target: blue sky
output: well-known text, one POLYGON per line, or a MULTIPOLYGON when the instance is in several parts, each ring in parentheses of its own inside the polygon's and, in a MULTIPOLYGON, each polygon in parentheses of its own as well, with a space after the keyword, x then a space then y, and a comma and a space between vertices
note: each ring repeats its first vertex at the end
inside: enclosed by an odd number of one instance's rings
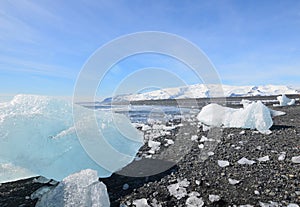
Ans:
MULTIPOLYGON (((122 35, 143 31, 160 31, 172 33, 179 35, 194 43, 205 52, 215 66, 224 84, 241 85, 270 84, 281 84, 300 87, 300 1, 296 0, 278 1, 186 1, 156 1, 134 0, 96 1, 46 0, 35 1, 13 0, 1 0, 0 5, 0 94, 14 94, 23 93, 68 96, 72 95, 77 76, 84 64, 92 53, 102 45, 122 35)), ((167 57, 151 55, 125 61, 116 66, 103 82, 103 88, 97 92, 100 97, 109 96, 115 89, 117 84, 136 69, 149 67, 160 68, 166 68, 172 71, 188 84, 199 83, 191 71, 183 65, 167 57)), ((144 80, 140 78, 123 88, 121 92, 132 92, 132 85, 144 80)), ((170 87, 177 86, 178 82, 166 81, 160 87, 170 87)), ((154 74, 144 79, 155 78, 154 74)))

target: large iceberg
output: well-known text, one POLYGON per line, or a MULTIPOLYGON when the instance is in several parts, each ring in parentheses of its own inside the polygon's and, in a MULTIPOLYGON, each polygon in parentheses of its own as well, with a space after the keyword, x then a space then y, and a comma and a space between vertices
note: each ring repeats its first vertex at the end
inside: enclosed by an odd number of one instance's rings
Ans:
POLYGON ((100 177, 105 177, 110 176, 113 172, 120 169, 130 163, 134 158, 137 151, 143 144, 143 135, 135 129, 127 118, 120 114, 113 114, 109 112, 94 111, 77 105, 73 105, 71 101, 49 97, 30 95, 17 95, 11 101, 0 104, 0 182, 4 182, 37 175, 41 175, 53 179, 60 180, 68 175, 83 169, 90 168, 98 171, 100 177), (73 120, 74 115, 72 110, 76 107, 76 115, 80 120, 73 120), (96 129, 93 123, 93 120, 97 120, 96 129), (91 159, 90 153, 92 154, 95 159, 91 159))
POLYGON ((244 107, 239 109, 235 109, 221 106, 217 104, 210 104, 202 108, 200 112, 197 117, 200 122, 204 124, 209 126, 231 128, 243 128, 256 129, 262 133, 270 133, 270 128, 273 124, 272 115, 277 114, 276 111, 270 111, 270 109, 264 105, 260 100, 256 102, 247 102, 249 103, 244 102, 244 107))
POLYGON ((36 207, 74 207, 72 206, 81 207, 88 207, 86 206, 95 207, 109 207, 110 203, 109 198, 106 187, 103 183, 98 181, 98 176, 96 171, 88 169, 86 169, 68 176, 69 177, 64 178, 61 183, 52 190, 43 195, 39 201, 37 202, 36 207))

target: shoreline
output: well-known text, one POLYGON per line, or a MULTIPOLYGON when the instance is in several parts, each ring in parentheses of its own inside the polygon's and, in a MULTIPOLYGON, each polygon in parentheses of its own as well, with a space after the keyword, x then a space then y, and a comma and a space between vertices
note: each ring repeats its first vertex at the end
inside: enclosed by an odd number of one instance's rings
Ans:
MULTIPOLYGON (((271 108, 286 112, 285 116, 275 117, 271 135, 255 134, 254 130, 234 129, 221 129, 221 142, 217 143, 213 146, 214 155, 202 158, 199 154, 205 155, 202 150, 198 147, 201 136, 209 136, 208 132, 201 130, 197 132, 191 131, 188 125, 185 130, 169 135, 156 138, 161 141, 167 138, 173 138, 175 142, 179 140, 186 140, 196 133, 198 137, 197 141, 192 142, 190 149, 179 162, 163 173, 148 177, 134 178, 124 176, 114 173, 110 178, 100 178, 107 186, 111 201, 111 206, 119 206, 123 204, 131 207, 134 200, 139 199, 146 198, 149 204, 155 202, 164 206, 184 206, 188 196, 178 199, 171 195, 167 187, 181 180, 187 179, 189 184, 186 188, 187 193, 198 192, 203 200, 206 206, 221 206, 244 205, 249 204, 254 206, 258 206, 260 202, 267 203, 270 201, 279 203, 278 205, 286 205, 290 203, 300 203, 300 164, 291 163, 291 157, 300 155, 300 105, 271 108), (253 160, 257 163, 251 165, 241 165, 236 162, 243 157, 253 160), (224 168, 218 167, 217 160, 225 160, 229 161, 230 165, 224 168), (209 201, 209 195, 219 195, 221 200, 214 202, 209 201), (229 178, 241 181, 237 185, 231 185, 228 181, 229 178), (286 152, 286 158, 282 161, 277 160, 281 152, 286 152), (260 163, 257 159, 268 155, 270 160, 260 163), (123 184, 128 184, 129 188, 123 191, 123 184)), ((30 195, 40 187, 51 184, 32 183, 33 178, 7 183, 0 184, 0 205, 4 207, 7 206, 17 206, 24 204, 23 206, 34 206, 36 201, 30 199, 30 195)), ((204 143, 204 150, 212 150, 208 144, 204 143)), ((137 161, 122 170, 125 170, 136 163, 142 161, 137 161)), ((154 166, 156 163, 148 162, 149 166, 154 166)), ((162 147, 162 151, 157 153, 157 155, 166 149, 162 147)), ((140 149, 146 151, 150 149, 140 149)))

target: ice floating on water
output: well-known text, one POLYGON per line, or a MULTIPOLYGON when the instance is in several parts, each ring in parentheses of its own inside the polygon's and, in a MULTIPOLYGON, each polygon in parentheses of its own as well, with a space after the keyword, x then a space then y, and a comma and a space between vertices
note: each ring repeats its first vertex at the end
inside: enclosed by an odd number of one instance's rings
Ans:
POLYGON ((72 206, 81 207, 91 206, 104 207, 109 207, 110 205, 109 199, 106 187, 103 183, 98 181, 98 176, 96 171, 87 169, 74 174, 70 175, 62 180, 62 182, 52 190, 45 194, 41 198, 36 205, 36 207, 74 207, 72 206))
POLYGON ((273 106, 287 106, 294 105, 295 103, 295 99, 290 99, 284 94, 281 95, 283 96, 278 96, 277 99, 279 101, 279 105, 274 104, 276 105, 273 106))
POLYGON ((75 120, 76 130, 75 132, 72 109, 72 103, 68 101, 49 97, 29 95, 16 95, 12 101, 0 104, 0 182, 10 181, 37 175, 41 175, 45 177, 60 180, 68 175, 83 169, 90 168, 98 171, 100 177, 110 176, 111 173, 125 166, 133 160, 137 151, 143 144, 143 136, 134 128, 126 117, 120 114, 113 114, 108 112, 94 111, 75 104, 74 109, 81 120, 75 120), (100 167, 90 156, 91 155, 95 157, 102 162, 100 167), (85 148, 89 148, 88 155, 81 145, 84 144, 85 148), (96 120, 96 127, 91 123, 96 120), (79 142, 77 134, 81 135, 79 142))
MULTIPOLYGON (((201 112, 199 113, 197 117, 200 122, 206 125, 216 127, 244 128, 255 129, 262 133, 268 134, 270 132, 269 128, 273 125, 272 116, 270 109, 264 105, 261 101, 256 101, 258 102, 253 102, 244 104, 244 108, 239 109, 235 109, 221 106, 217 104, 210 104, 202 108, 201 112)), ((275 116, 279 114, 277 113, 273 112, 275 116)))

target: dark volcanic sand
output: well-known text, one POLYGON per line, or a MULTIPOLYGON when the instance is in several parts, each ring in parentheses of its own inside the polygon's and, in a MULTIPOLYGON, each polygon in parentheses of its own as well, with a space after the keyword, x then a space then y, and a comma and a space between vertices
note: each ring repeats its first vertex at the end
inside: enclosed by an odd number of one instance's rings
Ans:
MULTIPOLYGON (((254 206, 259 206, 259 202, 266 203, 270 201, 277 202, 284 206, 290 203, 300 204, 300 164, 291 163, 291 157, 300 155, 300 106, 298 106, 275 108, 288 114, 284 116, 276 117, 272 129, 272 134, 266 135, 252 132, 255 130, 244 130, 245 134, 240 134, 242 129, 223 129, 214 130, 221 133, 221 142, 207 143, 206 141, 204 149, 199 149, 197 142, 193 140, 191 148, 187 153, 184 148, 185 155, 180 161, 168 170, 164 172, 154 176, 135 178, 114 174, 109 178, 101 179, 107 186, 112 206, 119 206, 123 203, 130 207, 133 200, 146 198, 150 206, 154 199, 163 206, 184 206, 188 196, 178 200, 169 193, 167 186, 175 183, 179 180, 187 179, 190 183, 186 189, 188 194, 193 191, 199 192, 206 206, 218 206, 241 205, 250 204, 254 206), (243 157, 256 161, 254 165, 241 165, 236 162, 243 157), (226 160, 230 162, 229 167, 222 168, 218 166, 217 160, 226 160), (209 201, 208 196, 211 194, 219 195, 221 200, 213 203, 209 201), (264 162, 260 162, 256 159, 268 155, 271 160, 264 162), (282 151, 286 152, 286 157, 284 161, 279 161, 278 157, 282 151), (239 184, 233 185, 229 184, 228 178, 240 180, 239 184), (214 155, 210 157, 206 156, 206 152, 214 150, 214 155), (122 187, 126 182, 129 186, 129 189, 123 191, 122 187), (258 191, 259 195, 253 192, 258 191)), ((9 183, 5 183, 0 186, 0 206, 34 206, 35 201, 24 198, 44 184, 33 184, 31 179, 9 183)), ((191 135, 197 134, 200 140, 202 135, 214 138, 214 136, 202 131, 196 132, 194 127, 189 126, 189 123, 184 123, 183 130, 176 131, 176 135, 169 137, 176 142, 184 142, 190 139, 191 135)), ((143 159, 144 160, 134 162, 122 171, 131 170, 131 166, 141 164, 144 168, 156 166, 155 160, 143 159)), ((157 156, 167 150, 162 147, 157 156)), ((173 166, 167 162, 160 165, 169 166, 173 166)), ((162 141, 166 137, 162 137, 157 139, 162 141)), ((147 150, 146 146, 143 150, 147 150)))

